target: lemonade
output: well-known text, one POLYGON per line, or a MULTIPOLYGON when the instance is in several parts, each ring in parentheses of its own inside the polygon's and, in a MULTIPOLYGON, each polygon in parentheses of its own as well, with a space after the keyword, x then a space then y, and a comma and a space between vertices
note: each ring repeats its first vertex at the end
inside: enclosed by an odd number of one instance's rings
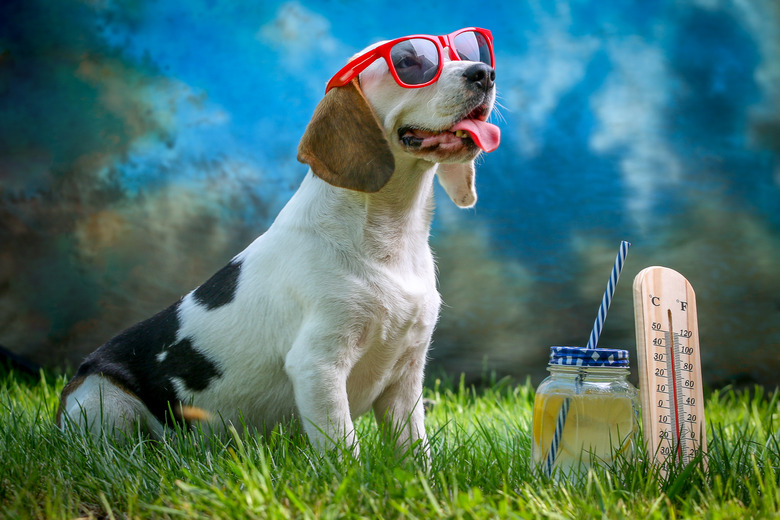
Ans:
POLYGON ((585 468, 592 462, 611 462, 617 453, 625 453, 630 449, 635 427, 635 414, 631 398, 599 394, 591 395, 586 394, 565 396, 561 395, 536 395, 534 406, 532 454, 534 464, 544 464, 548 456, 561 407, 564 399, 569 398, 569 408, 559 442, 555 462, 556 466, 567 470, 582 463, 585 468))
POLYGON ((572 469, 587 468, 593 463, 609 465, 619 455, 632 455, 638 417, 637 391, 626 379, 629 372, 627 352, 623 350, 599 349, 583 349, 575 347, 553 347, 549 367, 550 375, 538 387, 534 403, 532 441, 532 464, 543 468, 549 476, 555 467, 567 473, 572 469))

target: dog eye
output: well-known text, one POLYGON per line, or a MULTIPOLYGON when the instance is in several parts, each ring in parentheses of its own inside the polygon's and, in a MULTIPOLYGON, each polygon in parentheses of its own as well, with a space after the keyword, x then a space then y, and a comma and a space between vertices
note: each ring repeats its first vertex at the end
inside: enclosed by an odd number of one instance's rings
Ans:
POLYGON ((421 61, 419 57, 405 56, 399 60, 394 63, 397 68, 403 68, 418 67, 421 65, 421 61))

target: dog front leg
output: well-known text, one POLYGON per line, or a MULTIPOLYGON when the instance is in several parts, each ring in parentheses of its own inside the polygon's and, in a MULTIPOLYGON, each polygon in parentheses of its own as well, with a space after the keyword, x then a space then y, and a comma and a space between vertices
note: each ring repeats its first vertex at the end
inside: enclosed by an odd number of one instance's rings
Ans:
POLYGON ((347 371, 330 360, 323 360, 321 356, 313 355, 312 348, 302 349, 293 348, 288 354, 285 361, 285 370, 292 383, 297 409, 305 430, 312 444, 320 450, 330 449, 340 446, 346 447, 357 458, 359 454, 359 446, 356 438, 346 389, 347 371))
POLYGON ((415 455, 421 458, 426 465, 430 468, 430 449, 424 423, 424 408, 422 398, 423 367, 419 366, 410 366, 400 379, 386 388, 374 402, 373 407, 377 421, 395 438, 397 447, 405 453, 412 447, 415 455))

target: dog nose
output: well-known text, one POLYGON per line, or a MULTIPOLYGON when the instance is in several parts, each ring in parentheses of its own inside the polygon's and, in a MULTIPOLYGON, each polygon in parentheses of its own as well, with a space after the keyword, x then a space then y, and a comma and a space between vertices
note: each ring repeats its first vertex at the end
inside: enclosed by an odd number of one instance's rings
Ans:
POLYGON ((495 72, 493 68, 484 63, 477 63, 466 69, 463 74, 469 84, 481 89, 487 91, 494 86, 495 78, 495 72))

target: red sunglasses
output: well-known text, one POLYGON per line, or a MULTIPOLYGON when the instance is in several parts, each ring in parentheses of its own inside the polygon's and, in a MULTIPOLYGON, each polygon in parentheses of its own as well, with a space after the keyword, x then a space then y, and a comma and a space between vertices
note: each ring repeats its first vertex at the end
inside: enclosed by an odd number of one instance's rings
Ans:
POLYGON ((477 61, 494 67, 494 55, 491 31, 471 26, 443 36, 417 35, 407 36, 389 41, 354 58, 331 79, 326 88, 326 94, 331 88, 344 86, 377 59, 384 58, 393 77, 400 87, 417 88, 429 85, 438 80, 442 70, 443 52, 448 49, 449 60, 477 61))

